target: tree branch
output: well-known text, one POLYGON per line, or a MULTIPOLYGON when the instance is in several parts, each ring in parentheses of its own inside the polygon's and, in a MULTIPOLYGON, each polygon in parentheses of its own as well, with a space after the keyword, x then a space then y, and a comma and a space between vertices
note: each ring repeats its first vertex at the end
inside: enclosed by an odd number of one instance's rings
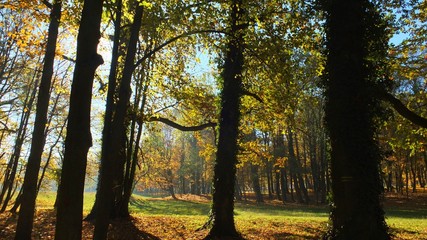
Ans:
POLYGON ((0 102, 0 106, 12 104, 14 103, 17 98, 18 100, 18 97, 16 97, 14 98, 9 100, 1 101, 0 102))
POLYGON ((166 46, 177 40, 181 38, 188 37, 192 35, 204 33, 217 33, 226 34, 226 32, 219 30, 195 30, 197 31, 192 31, 184 33, 180 35, 174 37, 168 40, 156 47, 152 50, 147 53, 140 59, 134 64, 134 68, 135 68, 147 59, 166 46))
POLYGON ((61 55, 61 57, 65 60, 67 60, 74 63, 76 62, 76 60, 72 58, 65 55, 61 55))
POLYGON ((242 93, 242 95, 249 96, 257 100, 261 103, 264 103, 263 99, 257 95, 253 93, 246 90, 243 90, 242 93))
POLYGON ((397 112, 403 117, 412 122, 412 123, 424 128, 427 128, 427 119, 420 116, 409 109, 398 99, 391 94, 385 91, 383 91, 380 95, 381 99, 390 103, 397 112))
POLYGON ((50 9, 54 8, 53 7, 53 6, 50 2, 46 0, 42 0, 43 4, 45 5, 50 9))
POLYGON ((210 122, 196 126, 184 126, 165 118, 161 117, 151 117, 146 121, 151 122, 158 121, 177 129, 181 131, 200 131, 205 129, 209 127, 214 127, 218 124, 211 122, 210 122))

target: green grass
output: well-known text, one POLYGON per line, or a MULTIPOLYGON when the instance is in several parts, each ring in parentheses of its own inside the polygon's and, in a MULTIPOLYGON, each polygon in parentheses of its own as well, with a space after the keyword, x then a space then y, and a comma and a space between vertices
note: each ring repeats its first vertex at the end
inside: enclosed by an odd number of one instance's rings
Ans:
MULTIPOLYGON (((134 196, 131 202, 130 210, 135 214, 162 216, 208 216, 210 209, 210 203, 193 202, 184 200, 169 200, 155 199, 139 196, 134 196)), ((326 207, 309 206, 296 208, 294 207, 289 208, 285 206, 258 205, 249 203, 237 203, 235 207, 235 214, 236 218, 247 219, 267 218, 272 219, 290 218, 306 220, 308 219, 323 220, 327 220, 328 215, 326 207)))
MULTIPOLYGON (((40 192, 38 195, 36 203, 38 209, 49 209, 53 208, 55 202, 56 196, 56 192, 52 192, 50 191, 48 192, 40 192)), ((95 193, 93 192, 85 192, 84 195, 83 211, 88 213, 91 209, 95 199, 95 193)))
MULTIPOLYGON (((328 219, 328 207, 324 206, 281 205, 275 206, 262 204, 258 205, 251 203, 236 203, 235 210, 236 221, 240 228, 246 229, 256 223, 262 227, 270 227, 270 223, 288 222, 292 224, 301 224, 309 222, 315 224, 320 224, 326 226, 328 219)), ((190 221, 200 222, 200 219, 208 215, 210 208, 210 203, 202 203, 179 200, 171 200, 153 199, 148 197, 134 196, 131 206, 131 211, 136 215, 170 216, 170 217, 185 216, 192 218, 190 221)), ((386 214, 386 220, 392 231, 398 238, 411 239, 424 239, 427 235, 427 209, 414 209, 410 206, 403 206, 395 207, 385 208, 386 214)))
POLYGON ((386 215, 386 221, 390 228, 395 229, 403 229, 407 232, 416 235, 420 233, 427 235, 427 209, 423 208, 413 208, 407 207, 401 206, 403 207, 399 207, 387 208, 385 209, 386 215))
MULTIPOLYGON (((325 228, 328 220, 328 209, 326 206, 298 205, 293 204, 285 205, 274 205, 247 203, 242 203, 238 202, 235 207, 236 222, 239 229, 243 229, 243 232, 253 230, 254 223, 258 225, 258 229, 268 229, 277 225, 282 226, 284 222, 289 225, 302 226, 307 226, 307 222, 313 226, 321 226, 325 228)), ((206 220, 210 210, 210 203, 206 202, 196 202, 184 200, 176 200, 146 197, 137 195, 134 195, 131 202, 130 210, 134 216, 145 216, 179 218, 186 218, 188 224, 194 227, 201 224, 206 220)), ((405 205, 389 207, 385 209, 387 222, 398 239, 422 239, 427 237, 427 209, 413 206, 406 204, 405 205)), ((47 193, 41 193, 38 198, 38 208, 52 208, 56 195, 55 193, 49 192, 47 193)), ((90 211, 95 197, 95 193, 85 193, 84 204, 84 213, 90 211)))
POLYGON ((211 206, 207 203, 200 203, 181 200, 166 200, 147 198, 149 197, 136 196, 134 195, 131 201, 130 210, 132 213, 148 215, 163 216, 177 215, 188 216, 207 216, 211 206))

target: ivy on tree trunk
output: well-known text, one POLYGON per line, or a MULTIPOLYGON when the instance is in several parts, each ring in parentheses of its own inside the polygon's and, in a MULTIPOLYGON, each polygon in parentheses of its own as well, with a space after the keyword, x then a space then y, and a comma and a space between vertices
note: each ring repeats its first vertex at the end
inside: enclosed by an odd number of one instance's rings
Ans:
POLYGON ((238 0, 233 0, 231 7, 231 14, 230 18, 231 26, 231 31, 228 41, 222 74, 223 85, 221 95, 221 108, 219 124, 219 132, 218 147, 216 155, 216 161, 214 169, 212 217, 213 225, 208 236, 204 239, 219 239, 230 238, 239 239, 240 237, 235 227, 234 218, 234 196, 236 176, 237 153, 238 149, 237 143, 239 122, 240 118, 240 97, 242 93, 242 75, 243 67, 244 35, 245 27, 240 24, 242 20, 243 11, 242 6, 242 1, 238 0))
POLYGON ((332 151, 331 156, 331 169, 333 202, 331 212, 332 227, 325 237, 327 239, 390 239, 388 233, 380 200, 383 189, 379 171, 380 154, 378 145, 374 138, 376 131, 376 124, 375 119, 378 114, 379 106, 374 91, 377 79, 377 63, 373 57, 369 58, 374 51, 380 52, 385 49, 373 49, 378 40, 371 37, 381 35, 381 25, 376 22, 379 17, 375 8, 369 1, 351 0, 347 1, 333 0, 326 3, 327 15, 326 23, 328 52, 326 70, 327 79, 325 80, 326 96, 326 124, 330 135, 332 151), (371 31, 377 31, 375 36, 371 31))

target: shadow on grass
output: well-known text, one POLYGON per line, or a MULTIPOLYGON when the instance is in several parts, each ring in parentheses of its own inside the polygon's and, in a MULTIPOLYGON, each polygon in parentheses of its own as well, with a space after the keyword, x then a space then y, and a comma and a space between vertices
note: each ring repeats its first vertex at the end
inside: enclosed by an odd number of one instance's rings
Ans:
POLYGON ((419 233, 417 231, 413 231, 405 229, 397 228, 391 227, 389 230, 390 233, 394 236, 398 234, 400 234, 415 235, 419 233))
POLYGON ((248 203, 244 202, 240 202, 236 204, 236 211, 242 211, 250 213, 254 213, 271 216, 309 216, 324 217, 328 217, 328 206, 318 206, 308 205, 304 206, 298 205, 280 205, 260 204, 248 203))
POLYGON ((145 214, 150 215, 183 215, 202 216, 206 216, 209 212, 211 206, 207 203, 203 203, 195 202, 184 200, 155 200, 153 199, 148 201, 140 198, 131 197, 130 204, 132 212, 145 214))
MULTIPOLYGON (((134 218, 128 219, 119 219, 111 221, 111 223, 108 234, 108 240, 160 240, 160 238, 144 231, 140 230, 134 223, 134 218)), ((32 234, 32 239, 53 239, 55 231, 55 211, 51 209, 47 210, 43 209, 36 212, 32 234)), ((2 213, 0 216, 0 239, 14 239, 15 232, 18 215, 9 213, 2 213)), ((87 240, 92 239, 94 226, 92 223, 87 222, 83 222, 82 237, 83 240, 87 240)))
POLYGON ((398 208, 394 207, 396 208, 385 208, 386 217, 404 218, 413 219, 420 219, 427 218, 427 209, 423 208, 411 209, 398 208))
POLYGON ((109 230, 108 235, 108 239, 111 240, 131 240, 129 239, 136 240, 160 240, 160 238, 149 233, 145 232, 141 230, 136 226, 135 225, 132 218, 128 219, 120 219, 112 221, 109 230))
POLYGON ((325 230, 314 227, 312 227, 305 225, 291 225, 293 226, 287 225, 289 226, 283 226, 279 228, 274 228, 274 232, 270 235, 266 236, 265 235, 262 230, 254 229, 247 231, 245 235, 250 236, 264 236, 269 239, 283 240, 284 239, 321 239, 322 236, 325 230))

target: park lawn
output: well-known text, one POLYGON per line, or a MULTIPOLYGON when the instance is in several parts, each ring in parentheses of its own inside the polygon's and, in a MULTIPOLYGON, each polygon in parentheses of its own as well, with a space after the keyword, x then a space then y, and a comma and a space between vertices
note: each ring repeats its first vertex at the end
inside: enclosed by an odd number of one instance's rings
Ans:
MULTIPOLYGON (((132 214, 132 221, 114 221, 110 227, 109 239, 121 239, 125 240, 140 239, 167 239, 180 240, 201 239, 209 233, 206 229, 197 231, 207 220, 211 202, 205 197, 186 195, 182 196, 178 195, 179 200, 174 200, 170 198, 153 198, 134 195, 130 207, 132 214)), ((303 205, 295 204, 282 205, 276 201, 258 205, 252 202, 237 202, 235 211, 236 225, 238 229, 246 239, 260 240, 277 239, 318 239, 326 231, 328 220, 328 206, 303 205)), ((413 204, 409 201, 401 203, 394 201, 390 204, 386 204, 386 213, 387 220, 395 239, 427 239, 427 209, 425 205, 413 204)), ((52 208, 55 197, 55 193, 41 193, 37 203, 38 208, 34 231, 34 239, 53 239, 55 216, 52 208)), ((12 238, 17 218, 9 213, 2 213, 0 217, 0 239, 7 239, 12 238)), ((89 212, 94 199, 94 193, 85 193, 84 212, 89 212)), ((92 239, 93 224, 85 222, 83 231, 84 239, 92 239)))

